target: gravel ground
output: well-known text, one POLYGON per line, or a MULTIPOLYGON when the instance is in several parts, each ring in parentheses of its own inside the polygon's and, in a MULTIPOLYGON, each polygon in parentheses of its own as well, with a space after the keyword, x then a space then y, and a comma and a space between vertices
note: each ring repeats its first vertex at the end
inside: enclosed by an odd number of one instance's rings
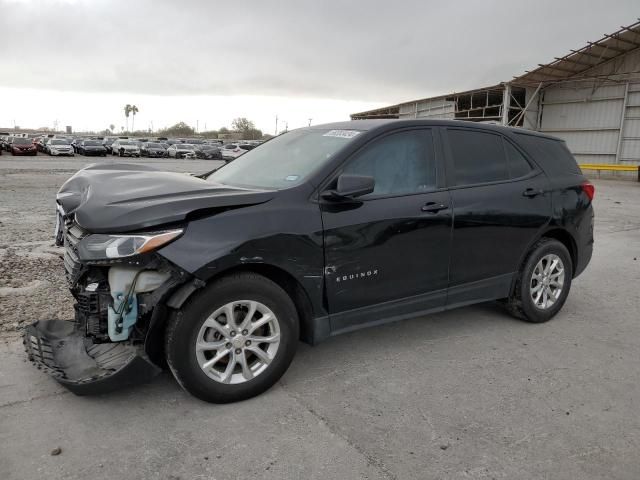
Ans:
MULTIPOLYGON (((72 298, 67 289, 62 261, 62 249, 54 246, 53 233, 55 225, 55 194, 62 184, 76 171, 91 163, 117 161, 116 157, 103 159, 87 158, 81 156, 57 158, 41 155, 34 157, 13 157, 5 153, 0 158, 0 339, 10 339, 18 337, 22 328, 36 319, 67 319, 73 317, 72 298)), ((137 162, 153 165, 167 170, 185 172, 204 172, 212 169, 221 163, 214 161, 201 161, 158 159, 144 159, 137 162)), ((128 158, 127 163, 137 163, 128 158)))

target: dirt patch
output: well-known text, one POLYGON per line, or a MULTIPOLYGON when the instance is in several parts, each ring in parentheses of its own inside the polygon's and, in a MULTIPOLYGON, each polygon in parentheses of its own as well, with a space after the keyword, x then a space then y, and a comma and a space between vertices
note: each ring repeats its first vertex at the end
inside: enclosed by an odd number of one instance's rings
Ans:
POLYGON ((13 248, 4 249, 0 254, 0 338, 10 338, 19 336, 24 327, 38 319, 66 319, 73 318, 73 299, 69 293, 64 275, 64 269, 61 256, 55 254, 41 252, 42 246, 39 241, 32 250, 13 248))

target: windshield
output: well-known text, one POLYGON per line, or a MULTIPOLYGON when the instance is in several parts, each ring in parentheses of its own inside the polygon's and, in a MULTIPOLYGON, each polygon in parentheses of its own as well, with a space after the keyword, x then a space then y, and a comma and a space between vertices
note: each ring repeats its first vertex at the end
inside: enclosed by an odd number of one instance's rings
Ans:
POLYGON ((237 186, 276 189, 291 187, 301 183, 312 173, 321 166, 338 151, 354 139, 360 132, 353 130, 334 130, 300 129, 283 134, 247 152, 208 177, 209 181, 237 186))
POLYGON ((192 150, 193 148, 193 146, 189 144, 180 144, 182 145, 177 145, 177 149, 180 150, 192 150))
POLYGON ((162 148, 160 144, 156 143, 147 143, 147 148, 162 148))
POLYGON ((50 143, 53 145, 68 145, 68 142, 64 140, 52 140, 50 143))
POLYGON ((97 146, 102 145, 97 141, 84 141, 84 145, 87 146, 97 146))
POLYGON ((22 145, 31 144, 32 142, 32 140, 25 138, 17 137, 19 138, 14 138, 13 143, 18 145, 22 145))

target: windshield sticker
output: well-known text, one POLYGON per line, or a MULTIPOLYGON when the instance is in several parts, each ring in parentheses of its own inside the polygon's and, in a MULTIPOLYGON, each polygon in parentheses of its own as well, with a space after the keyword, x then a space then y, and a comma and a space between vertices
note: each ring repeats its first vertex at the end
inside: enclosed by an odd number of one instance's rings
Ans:
POLYGON ((323 135, 323 136, 328 137, 334 137, 345 138, 349 139, 354 137, 361 133, 360 131, 348 130, 331 130, 324 134, 323 135))
POLYGON ((299 175, 290 175, 285 178, 285 181, 295 181, 299 179, 299 175))

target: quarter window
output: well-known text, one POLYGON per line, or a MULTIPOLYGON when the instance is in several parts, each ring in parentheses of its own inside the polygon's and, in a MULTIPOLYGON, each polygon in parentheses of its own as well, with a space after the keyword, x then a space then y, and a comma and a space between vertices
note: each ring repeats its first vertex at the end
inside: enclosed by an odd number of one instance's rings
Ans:
POLYGON ((501 136, 489 133, 459 129, 448 129, 448 136, 454 163, 455 185, 467 185, 505 180, 509 178, 508 164, 502 142, 501 136))
POLYGON ((529 163, 519 151, 508 141, 504 140, 505 151, 508 159, 510 178, 518 178, 526 175, 533 169, 529 163))
POLYGON ((399 195, 423 192, 435 189, 436 185, 436 164, 432 133, 428 128, 397 133, 386 136, 369 145, 355 156, 346 166, 342 173, 371 176, 375 179, 375 187, 374 192, 364 197, 386 195, 399 195))

